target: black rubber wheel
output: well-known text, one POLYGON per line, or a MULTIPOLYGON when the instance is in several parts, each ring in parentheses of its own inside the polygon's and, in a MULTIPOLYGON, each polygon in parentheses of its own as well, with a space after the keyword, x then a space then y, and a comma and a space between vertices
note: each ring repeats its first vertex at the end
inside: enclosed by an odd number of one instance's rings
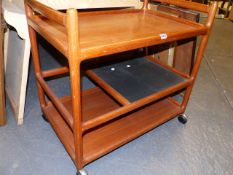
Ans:
POLYGON ((181 115, 178 117, 178 121, 183 124, 186 124, 187 122, 188 121, 186 116, 185 115, 181 115))
POLYGON ((49 122, 47 118, 43 113, 42 116, 42 117, 44 121, 49 122))

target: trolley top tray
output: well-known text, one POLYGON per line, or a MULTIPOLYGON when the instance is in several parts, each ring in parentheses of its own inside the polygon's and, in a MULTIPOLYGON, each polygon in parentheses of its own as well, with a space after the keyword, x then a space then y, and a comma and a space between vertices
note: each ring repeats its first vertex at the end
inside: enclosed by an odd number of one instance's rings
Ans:
MULTIPOLYGON (((127 9, 125 10, 115 10, 91 12, 80 12, 78 17, 79 23, 79 27, 80 55, 83 60, 125 51, 148 46, 167 42, 191 37, 204 34, 207 32, 207 28, 203 25, 183 19, 167 15, 157 12, 149 10, 144 11, 136 9, 127 9)), ((66 55, 67 53, 68 46, 66 31, 65 27, 51 20, 39 16, 30 20, 29 21, 39 33, 46 37, 47 40, 54 41, 51 43, 66 55)))

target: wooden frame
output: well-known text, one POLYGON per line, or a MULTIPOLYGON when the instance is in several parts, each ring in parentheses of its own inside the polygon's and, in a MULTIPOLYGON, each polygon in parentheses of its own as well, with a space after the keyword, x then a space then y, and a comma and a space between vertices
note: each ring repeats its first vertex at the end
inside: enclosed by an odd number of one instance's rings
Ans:
POLYGON ((4 66, 3 49, 3 29, 2 12, 2 2, 0 2, 0 126, 4 125, 5 123, 6 125, 6 118, 5 101, 5 95, 4 88, 5 90, 4 81, 4 66))
POLYGON ((134 9, 87 12, 78 13, 76 9, 69 9, 65 14, 45 6, 33 0, 25 0, 26 13, 28 21, 33 60, 37 82, 40 104, 43 112, 51 124, 78 169, 82 169, 87 164, 126 143, 138 137, 146 132, 184 112, 186 107, 198 72, 217 8, 217 2, 210 6, 185 1, 167 0, 155 0, 159 2, 173 5, 203 12, 208 14, 208 18, 206 24, 204 25, 152 11, 148 9, 148 0, 144 1, 143 8, 139 10, 134 9), (128 100, 102 79, 95 74, 95 72, 89 69, 85 70, 86 74, 100 86, 90 90, 82 91, 80 86, 81 82, 80 77, 81 63, 94 58, 146 47, 197 36, 202 36, 196 57, 195 63, 190 75, 181 72, 157 61, 154 62, 162 67, 172 72, 176 75, 184 78, 184 81, 176 84, 138 100, 132 102, 128 100), (70 66, 46 71, 41 70, 36 35, 36 31, 40 34, 66 57, 70 66), (69 72, 70 77, 71 96, 59 99, 45 81, 45 77, 63 74, 69 72), (186 89, 182 103, 180 103, 170 98, 170 94, 186 89), (129 24, 119 33, 121 24, 129 24), (46 101, 45 95, 47 95, 51 101, 46 101), (100 28, 96 25, 99 21, 100 28), (161 27, 155 29, 158 24, 161 27))

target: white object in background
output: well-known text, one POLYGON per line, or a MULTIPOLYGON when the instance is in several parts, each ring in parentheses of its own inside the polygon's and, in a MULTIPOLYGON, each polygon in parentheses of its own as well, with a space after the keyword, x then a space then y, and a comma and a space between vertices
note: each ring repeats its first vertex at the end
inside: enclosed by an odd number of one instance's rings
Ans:
POLYGON ((6 93, 8 97, 12 107, 16 120, 19 125, 23 123, 24 110, 25 102, 27 81, 28 73, 28 69, 30 53, 30 42, 28 33, 26 17, 24 12, 23 3, 19 3, 19 0, 14 1, 12 0, 3 0, 3 15, 5 20, 7 24, 13 27, 17 31, 11 30, 13 29, 8 29, 5 35, 4 49, 5 61, 5 77, 6 75, 5 81, 6 93))
MULTIPOLYGON (((29 38, 26 18, 24 10, 24 0, 3 0, 3 15, 7 23, 11 26, 15 28, 16 32, 8 29, 5 35, 5 57, 6 85, 6 89, 7 95, 9 99, 14 112, 17 124, 23 124, 24 108, 25 104, 26 90, 28 74, 28 69, 30 53, 30 42, 29 38)), ((54 9, 63 9, 74 8, 78 9, 95 8, 118 7, 133 7, 137 8, 141 5, 139 0, 36 0, 54 9)))
POLYGON ((54 9, 67 9, 72 8, 79 9, 94 8, 98 8, 115 7, 138 7, 140 3, 140 1, 138 0, 36 0, 54 9))

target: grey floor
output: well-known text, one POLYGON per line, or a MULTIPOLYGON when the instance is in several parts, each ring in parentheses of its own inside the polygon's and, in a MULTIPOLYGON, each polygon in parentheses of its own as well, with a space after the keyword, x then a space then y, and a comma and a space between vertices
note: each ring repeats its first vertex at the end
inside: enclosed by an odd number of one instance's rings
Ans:
MULTIPOLYGON (((216 20, 210 41, 205 54, 196 84, 194 89, 186 112, 189 117, 189 121, 186 125, 182 125, 175 119, 168 122, 128 144, 86 166, 89 175, 233 175, 233 23, 226 20, 216 20)), ((37 98, 37 94, 32 66, 30 73, 25 114, 25 121, 23 126, 16 126, 10 107, 7 104, 8 118, 8 124, 0 129, 0 175, 74 175, 76 171, 74 165, 58 139, 49 124, 43 121, 37 98)), ((62 90, 61 95, 67 93, 68 86, 65 83, 50 81, 55 91, 62 90)), ((68 81, 64 78, 59 81, 68 81)))

